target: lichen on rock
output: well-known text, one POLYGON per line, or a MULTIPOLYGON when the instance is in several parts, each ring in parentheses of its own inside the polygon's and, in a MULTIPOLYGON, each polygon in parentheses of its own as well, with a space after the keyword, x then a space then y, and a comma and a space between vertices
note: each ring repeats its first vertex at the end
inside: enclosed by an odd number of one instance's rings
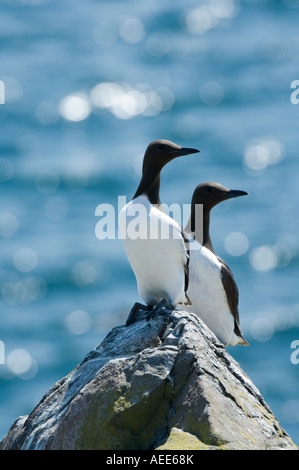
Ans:
POLYGON ((19 418, 0 443, 0 449, 63 449, 70 450, 91 449, 108 450, 171 449, 220 450, 297 449, 288 435, 282 428, 258 390, 238 364, 200 319, 191 313, 163 308, 148 322, 145 313, 140 312, 135 323, 114 328, 96 349, 92 350, 71 373, 53 386, 29 416, 19 418))

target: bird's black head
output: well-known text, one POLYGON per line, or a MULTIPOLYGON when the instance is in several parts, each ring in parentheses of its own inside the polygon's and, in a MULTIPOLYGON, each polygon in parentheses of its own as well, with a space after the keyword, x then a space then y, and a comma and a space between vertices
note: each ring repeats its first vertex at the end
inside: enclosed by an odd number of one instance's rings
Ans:
POLYGON ((150 143, 147 148, 144 156, 143 165, 143 172, 150 170, 161 171, 164 166, 169 162, 174 159, 181 156, 200 152, 199 150, 191 148, 185 148, 178 145, 170 141, 159 139, 161 140, 156 140, 150 143))
POLYGON ((238 190, 232 190, 218 183, 212 182, 207 183, 203 183, 198 185, 193 192, 190 218, 185 230, 194 234, 194 238, 201 244, 209 249, 210 251, 214 252, 209 232, 210 217, 209 215, 212 208, 221 202, 228 199, 249 194, 247 192, 238 190), (199 210, 199 205, 202 205, 203 211, 199 210))
POLYGON ((241 196, 248 195, 248 193, 244 191, 238 190, 232 190, 218 183, 214 182, 209 182, 205 183, 202 183, 197 186, 194 191, 192 199, 192 205, 198 204, 202 204, 205 209, 210 210, 219 203, 225 200, 241 196))

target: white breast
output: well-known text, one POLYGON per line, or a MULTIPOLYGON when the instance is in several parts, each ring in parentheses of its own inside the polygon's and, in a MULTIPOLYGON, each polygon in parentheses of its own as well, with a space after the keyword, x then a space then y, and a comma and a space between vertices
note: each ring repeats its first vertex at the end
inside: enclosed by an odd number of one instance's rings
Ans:
POLYGON ((136 278, 139 295, 149 305, 154 305, 164 298, 168 300, 173 306, 186 301, 184 289, 185 283, 184 267, 187 257, 187 252, 179 224, 150 203, 146 196, 140 196, 130 202, 122 209, 119 219, 126 253, 136 278))
POLYGON ((222 284, 221 273, 221 265, 217 258, 211 251, 204 247, 192 239, 191 244, 189 270, 189 287, 187 293, 193 305, 188 309, 197 314, 215 334, 224 345, 231 344, 237 344, 237 338, 234 332, 234 320, 229 308, 225 291, 222 284))

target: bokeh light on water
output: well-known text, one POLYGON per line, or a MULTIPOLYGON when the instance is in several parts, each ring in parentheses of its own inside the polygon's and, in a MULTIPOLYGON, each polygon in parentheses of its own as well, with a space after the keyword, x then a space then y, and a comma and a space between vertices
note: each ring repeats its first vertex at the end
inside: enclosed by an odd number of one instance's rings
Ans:
POLYGON ((38 370, 37 364, 35 360, 33 359, 28 351, 21 349, 16 349, 11 351, 7 357, 7 365, 9 372, 20 378, 24 380, 29 380, 35 377, 38 370))
POLYGON ((244 154, 244 165, 245 169, 249 174, 253 174, 258 173, 263 171, 270 165, 275 165, 279 163, 284 157, 285 153, 282 143, 277 140, 273 138, 267 138, 260 140, 247 144, 244 154))
POLYGON ((244 233, 238 232, 232 232, 226 237, 225 242, 225 248, 228 253, 233 256, 239 256, 243 255, 248 251, 249 245, 249 241, 247 237, 244 233))
POLYGON ((69 331, 75 335, 80 335, 85 333, 89 331, 92 326, 92 319, 90 315, 86 311, 82 310, 78 310, 71 312, 66 316, 65 321, 66 326, 69 330, 69 331))
POLYGON ((59 108, 60 113, 63 118, 70 121, 77 122, 85 120, 89 116, 90 112, 90 106, 89 102, 88 97, 81 93, 74 93, 65 97, 61 102, 59 108))

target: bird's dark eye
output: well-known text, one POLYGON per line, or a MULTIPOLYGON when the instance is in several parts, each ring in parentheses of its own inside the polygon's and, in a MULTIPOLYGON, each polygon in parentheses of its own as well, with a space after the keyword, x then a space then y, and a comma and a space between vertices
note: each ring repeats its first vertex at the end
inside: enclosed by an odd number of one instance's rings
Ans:
POLYGON ((161 144, 158 146, 159 150, 163 150, 163 148, 164 148, 162 144, 161 144))
POLYGON ((211 187, 207 187, 206 190, 207 192, 211 192, 213 189, 211 187))

